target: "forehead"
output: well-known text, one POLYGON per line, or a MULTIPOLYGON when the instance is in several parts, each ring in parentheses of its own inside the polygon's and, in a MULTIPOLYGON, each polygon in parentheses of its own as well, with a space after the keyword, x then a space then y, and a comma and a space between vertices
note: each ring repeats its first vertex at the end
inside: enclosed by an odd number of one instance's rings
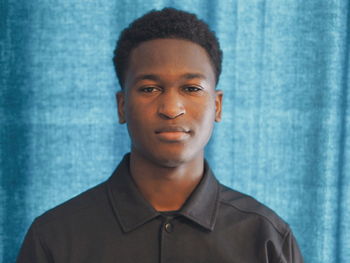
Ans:
POLYGON ((134 49, 132 51, 129 60, 129 65, 126 74, 126 81, 136 77, 141 74, 150 74, 162 76, 163 75, 172 76, 188 74, 201 74, 215 83, 215 77, 214 70, 208 55, 205 49, 196 43, 187 40, 177 39, 156 39, 154 40, 146 41, 142 43, 134 49))

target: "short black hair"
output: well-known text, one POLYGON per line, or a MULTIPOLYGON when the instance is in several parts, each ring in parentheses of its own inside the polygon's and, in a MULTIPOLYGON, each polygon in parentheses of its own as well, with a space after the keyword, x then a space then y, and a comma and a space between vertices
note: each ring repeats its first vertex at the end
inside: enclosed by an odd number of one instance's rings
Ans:
POLYGON ((124 78, 128 65, 129 57, 133 49, 137 47, 140 43, 150 40, 162 38, 177 38, 191 41, 200 45, 207 51, 215 73, 217 85, 221 72, 222 56, 222 52, 220 48, 219 42, 214 32, 210 30, 208 25, 194 14, 172 8, 165 8, 159 11, 153 10, 135 20, 126 28, 122 31, 118 40, 114 53, 113 61, 115 69, 121 88, 123 89, 124 78))

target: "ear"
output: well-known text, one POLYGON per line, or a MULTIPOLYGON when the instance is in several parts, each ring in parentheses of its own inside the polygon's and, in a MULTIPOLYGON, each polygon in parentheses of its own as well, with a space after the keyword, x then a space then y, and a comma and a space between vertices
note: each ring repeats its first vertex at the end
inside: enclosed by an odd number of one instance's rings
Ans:
POLYGON ((116 97, 118 110, 119 123, 122 124, 126 123, 125 114, 125 109, 124 111, 125 105, 125 95, 124 91, 120 91, 116 93, 116 97))
POLYGON ((222 106, 223 92, 220 90, 216 90, 215 93, 216 93, 215 102, 215 120, 216 122, 220 122, 222 117, 222 106))

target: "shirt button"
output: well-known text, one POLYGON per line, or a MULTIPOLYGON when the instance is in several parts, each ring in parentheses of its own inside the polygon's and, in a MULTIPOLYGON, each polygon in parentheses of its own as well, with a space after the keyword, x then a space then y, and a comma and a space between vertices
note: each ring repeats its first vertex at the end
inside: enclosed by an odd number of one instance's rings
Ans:
POLYGON ((166 223, 165 226, 165 230, 169 233, 173 232, 173 225, 170 223, 166 223))

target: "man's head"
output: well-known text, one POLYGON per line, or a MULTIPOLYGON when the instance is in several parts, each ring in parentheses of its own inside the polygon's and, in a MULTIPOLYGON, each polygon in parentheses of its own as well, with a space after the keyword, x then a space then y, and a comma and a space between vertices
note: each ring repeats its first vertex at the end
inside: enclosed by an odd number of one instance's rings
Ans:
POLYGON ((221 67, 221 55, 216 38, 210 32, 211 38, 210 42, 206 40, 210 31, 207 26, 193 15, 171 9, 166 9, 162 11, 150 13, 132 23, 131 29, 124 30, 119 41, 115 57, 119 79, 123 88, 117 95, 119 122, 127 124, 132 143, 131 153, 161 166, 168 167, 176 167, 182 164, 203 159, 204 149, 211 135, 214 121, 220 121, 221 117, 222 91, 215 90, 221 67), (202 29, 206 28, 205 33, 197 28, 192 30, 189 25, 195 24, 202 29), (214 44, 215 48, 207 49, 208 45, 203 44, 202 40, 214 44), (144 25, 144 21, 148 21, 150 25, 144 25), (184 29, 194 32, 184 32, 184 29), (184 21, 193 21, 185 24, 184 21), (186 34, 192 37, 187 39, 186 34), (142 26, 137 26, 139 22, 142 26))
POLYGON ((171 38, 188 40, 202 46, 206 51, 209 57, 215 73, 217 85, 221 72, 222 56, 222 52, 220 48, 218 40, 213 32, 211 31, 206 23, 199 19, 193 14, 171 8, 166 8, 159 11, 152 11, 137 19, 126 28, 122 32, 117 43, 113 60, 116 72, 121 88, 124 89, 124 83, 125 73, 128 67, 130 55, 133 49, 140 45, 143 42, 155 39, 171 38))

